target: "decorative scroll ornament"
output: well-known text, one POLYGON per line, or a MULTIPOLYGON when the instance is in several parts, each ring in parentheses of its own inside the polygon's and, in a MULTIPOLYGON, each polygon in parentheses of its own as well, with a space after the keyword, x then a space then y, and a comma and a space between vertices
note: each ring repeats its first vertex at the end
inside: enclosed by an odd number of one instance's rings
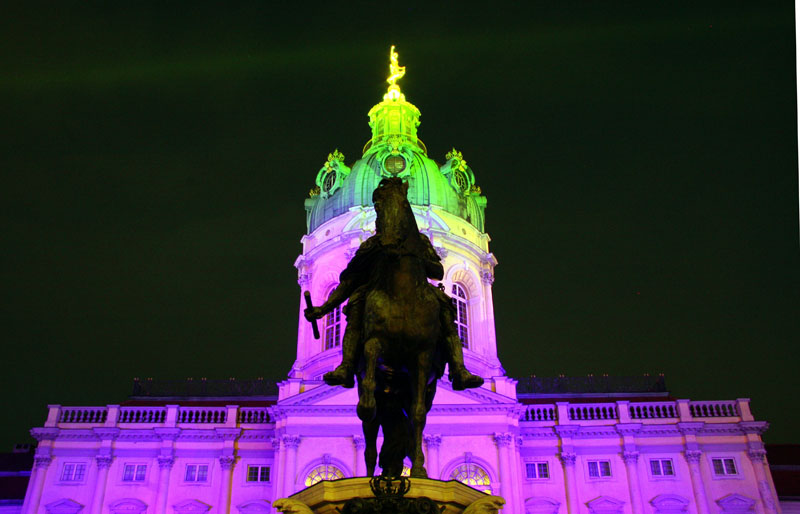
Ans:
POLYGON ((388 138, 387 142, 390 148, 391 155, 398 155, 400 152, 400 146, 403 142, 403 138, 397 135, 393 135, 388 138))
POLYGON ((465 171, 467 163, 464 159, 462 153, 454 148, 446 154, 445 157, 446 160, 456 160, 455 168, 461 171, 465 171))
POLYGON ((335 169, 334 162, 344 162, 345 158, 344 154, 337 149, 336 148, 333 152, 328 154, 327 160, 324 165, 327 170, 330 171, 335 169))
POLYGON ((398 60, 398 54, 395 50, 395 45, 392 45, 390 51, 390 57, 389 76, 386 81, 389 85, 387 92, 383 97, 384 101, 405 100, 405 98, 396 82, 406 74, 405 66, 400 66, 398 60))
POLYGON ((320 193, 320 187, 318 186, 315 187, 309 190, 309 197, 312 198, 318 196, 320 193))

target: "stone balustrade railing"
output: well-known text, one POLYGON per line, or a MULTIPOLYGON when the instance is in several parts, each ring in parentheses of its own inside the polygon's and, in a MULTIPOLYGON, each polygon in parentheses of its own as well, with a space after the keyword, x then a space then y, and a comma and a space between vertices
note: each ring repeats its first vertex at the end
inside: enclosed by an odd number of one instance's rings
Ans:
POLYGON ((624 401, 597 403, 579 403, 559 402, 552 404, 542 404, 526 405, 520 417, 520 422, 529 422, 544 426, 560 424, 605 424, 639 422, 670 423, 693 421, 723 422, 754 421, 749 406, 749 399, 744 398, 730 401, 696 401, 684 400, 641 402, 632 402, 624 401))
MULTIPOLYGON (((548 404, 525 405, 520 417, 520 423, 535 423, 539 426, 564 425, 633 423, 671 423, 693 421, 702 421, 707 423, 722 422, 754 421, 747 398, 728 401, 693 401, 680 399, 672 401, 579 403, 559 402, 548 404)), ((84 427, 101 426, 110 427, 134 424, 167 427, 182 425, 204 425, 232 427, 240 425, 263 425, 272 423, 268 407, 242 407, 237 405, 196 407, 174 405, 158 406, 136 406, 68 407, 50 404, 46 427, 84 427)))

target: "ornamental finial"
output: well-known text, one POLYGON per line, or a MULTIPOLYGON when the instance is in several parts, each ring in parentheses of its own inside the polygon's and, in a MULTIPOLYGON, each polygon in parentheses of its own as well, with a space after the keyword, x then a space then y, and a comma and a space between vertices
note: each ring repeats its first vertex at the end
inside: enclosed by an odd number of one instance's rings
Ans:
POLYGON ((400 66, 398 62, 398 54, 395 50, 395 45, 392 45, 390 51, 390 63, 389 68, 390 74, 387 80, 389 87, 386 95, 384 95, 384 100, 401 100, 405 98, 400 91, 400 89, 396 82, 405 75, 405 66, 400 66))

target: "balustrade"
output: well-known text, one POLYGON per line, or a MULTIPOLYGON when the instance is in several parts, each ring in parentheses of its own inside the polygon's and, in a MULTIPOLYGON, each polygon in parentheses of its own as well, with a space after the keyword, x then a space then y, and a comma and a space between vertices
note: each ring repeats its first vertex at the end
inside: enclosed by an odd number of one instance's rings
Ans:
POLYGON ((630 415, 631 419, 653 419, 676 418, 680 417, 675 402, 637 402, 629 404, 630 415))
POLYGON ((121 423, 150 423, 154 424, 165 422, 167 411, 166 407, 121 407, 118 422, 121 423))
POLYGON ((739 411, 737 407, 736 401, 693 401, 689 402, 689 411, 693 417, 739 417, 739 411))
POLYGON ((225 423, 227 411, 226 407, 179 407, 177 422, 182 423, 215 424, 225 423))
POLYGON ((557 410, 555 405, 531 405, 526 407, 519 421, 556 421, 557 417, 557 410))
POLYGON ((238 418, 238 423, 270 423, 270 417, 266 407, 243 407, 239 409, 238 418))
POLYGON ((61 407, 60 414, 58 420, 61 423, 83 423, 98 424, 106 422, 107 412, 107 407, 61 407))
POLYGON ((616 403, 598 403, 596 404, 570 404, 568 410, 570 420, 584 421, 603 420, 613 420, 618 418, 616 403))

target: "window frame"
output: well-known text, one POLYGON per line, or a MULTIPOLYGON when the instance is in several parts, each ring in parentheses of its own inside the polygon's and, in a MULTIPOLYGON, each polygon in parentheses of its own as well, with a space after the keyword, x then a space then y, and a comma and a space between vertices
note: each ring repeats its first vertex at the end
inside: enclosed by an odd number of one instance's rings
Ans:
MULTIPOLYGON (((334 309, 322 317, 321 343, 323 352, 337 349, 341 349, 346 326, 346 322, 343 309, 347 302, 345 301, 334 309), (332 328, 336 338, 335 344, 329 346, 328 341, 329 328, 332 328), (336 318, 329 326, 331 318, 336 318)), ((328 297, 335 287, 328 291, 328 297)))
POLYGON ((118 485, 135 486, 148 484, 150 473, 150 462, 138 460, 134 460, 132 461, 123 461, 119 467, 118 478, 118 485), (129 480, 125 480, 125 471, 128 466, 133 466, 133 479, 129 480), (140 480, 134 480, 137 475, 137 471, 140 467, 144 467, 144 477, 140 480))
POLYGON ((739 460, 734 456, 713 456, 713 455, 708 458, 711 475, 714 479, 719 479, 723 480, 728 479, 743 479, 742 469, 739 460), (715 459, 721 461, 722 463, 724 474, 717 474, 714 464, 715 459), (726 470, 725 461, 731 461, 735 469, 735 473, 727 473, 726 470))
POLYGON ((273 467, 271 463, 247 463, 246 466, 244 476, 244 483, 249 486, 266 485, 272 483, 272 467, 273 467), (259 468, 259 480, 251 481, 249 479, 250 469, 253 468, 259 468), (261 471, 263 468, 267 468, 268 480, 264 481, 260 481, 261 471))
POLYGON ((183 474, 181 479, 182 485, 203 486, 211 486, 211 475, 213 466, 207 462, 196 462, 185 462, 183 469, 183 474), (199 481, 196 479, 200 466, 206 466, 206 475, 204 481, 199 481), (194 480, 187 480, 187 474, 189 466, 194 466, 196 467, 194 480))
POLYGON ((651 480, 676 480, 678 474, 674 458, 668 457, 648 457, 647 459, 648 475, 651 480), (672 473, 668 475, 663 474, 665 460, 670 463, 672 473), (653 473, 653 462, 659 462, 659 468, 662 474, 657 475, 653 473))
POLYGON ((446 476, 446 480, 454 480, 463 483, 476 490, 487 492, 488 488, 488 494, 494 494, 495 488, 495 482, 492 475, 487 468, 481 463, 473 461, 466 462, 462 461, 454 465, 446 476), (468 476, 470 476, 469 469, 471 467, 477 468, 488 478, 488 484, 468 484, 457 479, 455 475, 461 473, 462 468, 466 469, 468 476))
POLYGON ((454 320, 457 332, 463 348, 470 349, 471 337, 470 323, 471 315, 469 307, 470 303, 469 290, 464 284, 455 281, 451 286, 451 296, 456 312, 456 316, 454 320))
POLYGON ((552 476, 550 465, 549 461, 545 460, 533 460, 524 462, 525 468, 525 479, 529 481, 541 482, 544 481, 551 480, 552 476), (534 477, 529 476, 528 472, 528 468, 529 464, 534 466, 536 476, 534 477), (547 477, 541 477, 539 465, 544 465, 547 473, 547 477))
POLYGON ((305 487, 309 487, 318 483, 322 481, 334 481, 343 479, 347 477, 346 471, 335 462, 321 462, 311 467, 304 475, 302 480, 305 487), (325 479, 321 479, 314 482, 310 484, 305 484, 311 477, 312 473, 322 467, 326 467, 326 473, 328 473, 328 468, 332 468, 338 471, 341 475, 341 477, 332 479, 333 480, 325 479))
POLYGON ((598 458, 586 459, 586 464, 585 471, 587 480, 594 481, 611 480, 615 478, 615 476, 611 459, 598 458), (591 476, 591 466, 593 463, 597 465, 598 476, 591 476), (601 463, 608 463, 608 475, 602 475, 602 468, 601 463))
POLYGON ((62 463, 58 477, 57 483, 60 485, 81 485, 86 483, 89 467, 88 463, 85 461, 80 461, 68 460, 62 463), (82 466, 83 470, 82 478, 75 480, 73 477, 66 481, 63 477, 66 466, 74 466, 71 476, 74 477, 74 472, 78 469, 77 466, 82 466))

